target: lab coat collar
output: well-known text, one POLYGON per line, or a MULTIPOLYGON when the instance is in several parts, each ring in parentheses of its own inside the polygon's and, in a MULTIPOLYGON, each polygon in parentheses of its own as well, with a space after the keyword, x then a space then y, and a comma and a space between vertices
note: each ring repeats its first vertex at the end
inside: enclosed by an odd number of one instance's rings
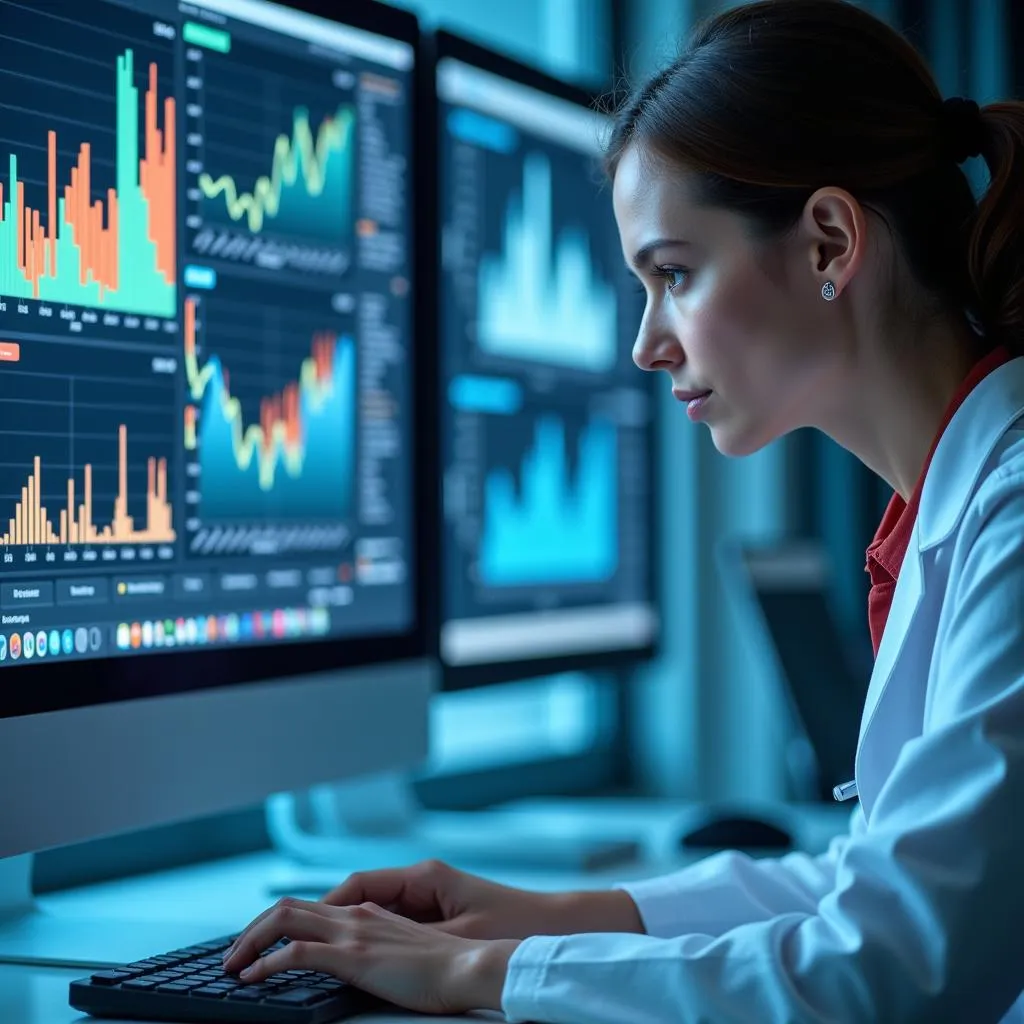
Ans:
POLYGON ((1024 358, 1018 357, 997 368, 979 383, 956 412, 940 438, 926 476, 907 555, 902 565, 865 700, 856 755, 855 773, 862 810, 866 818, 905 741, 915 734, 923 716, 928 671, 921 667, 932 647, 945 582, 942 565, 949 565, 929 554, 956 530, 988 462, 1008 428, 1024 414, 1024 358), (903 676, 897 685, 889 686, 895 676, 903 676), (929 608, 932 614, 920 614, 922 608, 929 608))
POLYGON ((917 526, 918 550, 924 552, 946 540, 957 527, 989 458, 1007 429, 1024 414, 1024 357, 1016 357, 988 374, 969 394, 944 431, 934 452, 922 489, 917 526))

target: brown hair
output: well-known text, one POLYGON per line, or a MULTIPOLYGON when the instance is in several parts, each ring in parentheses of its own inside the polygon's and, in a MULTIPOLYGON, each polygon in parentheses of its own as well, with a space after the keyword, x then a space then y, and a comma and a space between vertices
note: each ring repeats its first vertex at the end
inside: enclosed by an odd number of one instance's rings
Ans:
POLYGON ((698 25, 682 55, 644 84, 618 112, 606 153, 606 169, 612 177, 624 150, 635 142, 643 153, 694 171, 695 201, 739 211, 759 238, 778 236, 796 225, 808 197, 822 185, 842 187, 884 218, 900 241, 912 274, 943 310, 970 310, 993 340, 1024 347, 1024 102, 987 104, 977 116, 969 104, 945 104, 927 65, 907 40, 879 19, 843 0, 763 0, 734 8, 698 25), (992 177, 979 207, 959 165, 972 150, 984 157, 992 177))

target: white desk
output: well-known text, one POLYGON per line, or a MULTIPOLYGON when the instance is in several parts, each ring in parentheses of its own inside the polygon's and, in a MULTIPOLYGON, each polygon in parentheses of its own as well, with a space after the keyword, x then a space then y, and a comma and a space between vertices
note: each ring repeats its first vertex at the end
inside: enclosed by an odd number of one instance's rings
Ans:
MULTIPOLYGON (((72 918, 115 916, 136 928, 152 928, 152 938, 138 954, 138 958, 237 931, 274 901, 267 888, 294 875, 295 867, 276 854, 268 852, 93 886, 40 899, 40 904, 47 913, 72 918)), ((679 811, 660 803, 617 802, 588 805, 584 814, 613 817, 620 828, 645 826, 649 858, 644 864, 584 874, 476 869, 479 873, 511 885, 543 891, 605 888, 617 881, 666 873, 695 860, 695 855, 681 856, 673 839, 677 835, 679 811)), ((85 1016, 68 1007, 68 983, 89 974, 89 970, 0 965, 0 1023, 5 1024, 98 1024, 98 1019, 85 1016)), ((846 815, 829 807, 801 813, 795 831, 799 846, 813 852, 825 847, 830 837, 845 826, 846 815)), ((405 1024, 424 1021, 422 1015, 372 1016, 372 1024, 405 1024)), ((310 874, 331 884, 344 878, 352 866, 340 865, 335 873, 311 868, 310 874)), ((574 811, 545 802, 541 809, 562 816, 574 811)), ((502 1020, 501 1015, 481 1014, 479 1020, 502 1020)), ((430 1018, 441 1024, 464 1018, 430 1018)), ((370 1023, 371 1017, 353 1019, 370 1023)))

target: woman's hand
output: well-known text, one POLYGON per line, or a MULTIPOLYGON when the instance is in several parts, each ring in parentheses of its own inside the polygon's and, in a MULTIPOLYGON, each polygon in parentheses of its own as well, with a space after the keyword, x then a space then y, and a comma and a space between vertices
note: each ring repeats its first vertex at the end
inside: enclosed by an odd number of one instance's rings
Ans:
POLYGON ((408 867, 355 873, 320 900, 331 906, 350 906, 369 902, 450 935, 476 939, 523 938, 539 934, 554 935, 607 931, 643 933, 643 926, 637 909, 631 898, 623 891, 542 893, 507 887, 458 870, 434 859, 408 867))
POLYGON ((326 972, 365 991, 404 1008, 419 1012, 459 1014, 476 1009, 501 1009, 501 997, 509 959, 519 943, 515 940, 490 941, 464 938, 403 917, 368 902, 352 906, 335 906, 286 898, 250 923, 225 956, 224 966, 227 971, 242 971, 241 978, 247 983, 256 983, 273 974, 296 969, 326 972), (285 946, 262 957, 261 953, 285 937, 291 941, 285 946))

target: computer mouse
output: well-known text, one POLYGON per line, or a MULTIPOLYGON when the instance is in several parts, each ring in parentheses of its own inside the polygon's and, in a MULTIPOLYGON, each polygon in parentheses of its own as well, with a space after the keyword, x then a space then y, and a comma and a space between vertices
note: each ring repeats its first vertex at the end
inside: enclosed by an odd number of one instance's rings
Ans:
POLYGON ((792 845, 792 836, 782 828, 765 820, 740 814, 728 814, 714 818, 685 833, 680 841, 684 848, 745 849, 789 849, 792 845))

